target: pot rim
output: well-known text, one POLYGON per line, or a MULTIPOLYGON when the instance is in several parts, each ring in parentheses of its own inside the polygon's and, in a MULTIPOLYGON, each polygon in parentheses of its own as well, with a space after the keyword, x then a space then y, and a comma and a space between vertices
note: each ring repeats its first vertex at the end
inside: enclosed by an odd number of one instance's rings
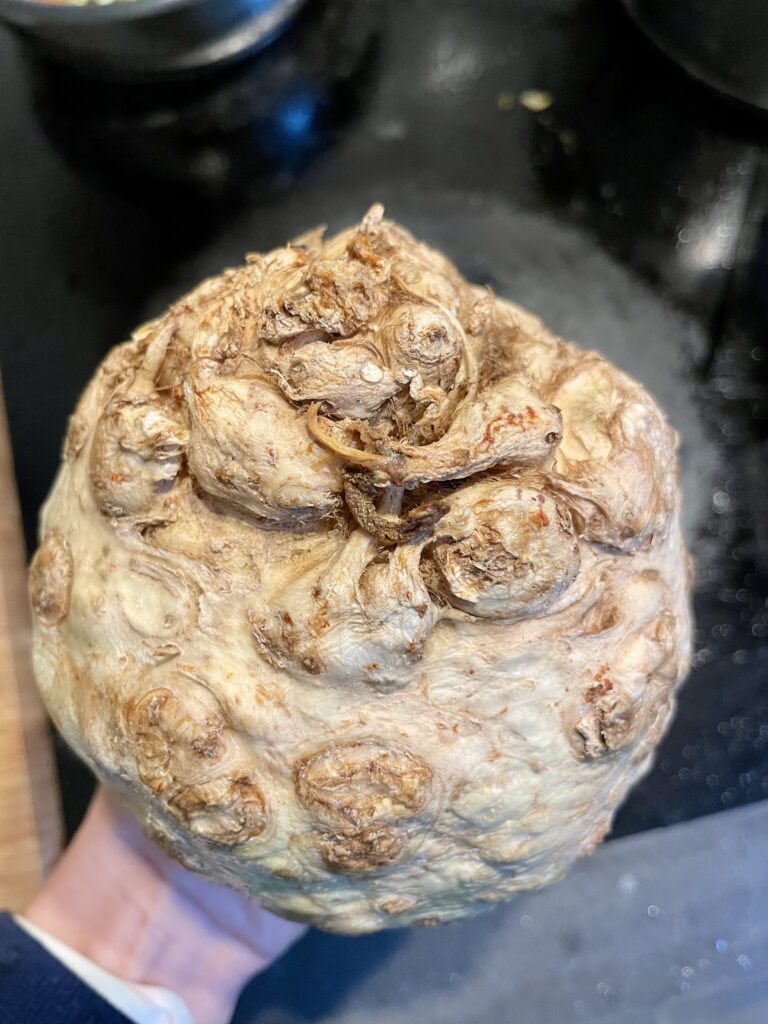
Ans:
MULTIPOLYGON (((98 6, 84 6, 67 3, 47 3, 43 0, 0 0, 0 17, 6 16, 17 24, 28 25, 43 19, 50 24, 62 24, 107 23, 149 17, 171 10, 199 6, 207 0, 116 0, 112 3, 98 6)), ((269 5, 265 5, 265 10, 269 9, 269 5)))

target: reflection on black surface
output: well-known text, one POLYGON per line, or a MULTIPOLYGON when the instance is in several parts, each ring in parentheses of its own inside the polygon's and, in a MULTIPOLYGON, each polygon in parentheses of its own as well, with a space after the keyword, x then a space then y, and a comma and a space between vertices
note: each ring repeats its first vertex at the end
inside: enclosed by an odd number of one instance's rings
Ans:
POLYGON ((594 3, 591 16, 574 19, 569 45, 580 58, 563 62, 556 106, 538 119, 532 158, 549 199, 595 232, 610 251, 670 292, 679 303, 713 318, 724 299, 757 170, 757 150, 752 141, 766 129, 762 115, 712 93, 659 53, 615 4, 594 3))
POLYGON ((355 118, 375 77, 378 21, 381 9, 375 0, 337 0, 310 5, 290 29, 265 50, 232 69, 209 73, 188 82, 137 86, 96 83, 57 66, 30 59, 37 113, 51 141, 81 173, 106 177, 135 192, 150 190, 155 201, 167 190, 224 201, 290 185, 314 157, 333 142, 338 130, 355 118))
POLYGON ((713 87, 741 100, 768 109, 768 8, 763 0, 730 0, 726 3, 695 0, 624 0, 626 7, 660 47, 692 74, 713 87))
POLYGON ((558 105, 538 118, 531 155, 545 193, 562 214, 592 231, 607 249, 648 278, 676 302, 695 311, 708 335, 706 356, 689 367, 703 419, 721 465, 704 526, 691 541, 698 572, 694 602, 696 625, 694 668, 680 700, 680 709, 650 774, 618 814, 613 834, 686 819, 694 808, 701 814, 768 796, 768 696, 764 685, 768 615, 764 598, 768 588, 768 498, 763 478, 768 458, 768 334, 766 327, 768 284, 768 154, 764 146, 764 116, 716 95, 666 59, 621 15, 598 4, 603 32, 588 17, 575 21, 570 42, 581 58, 568 63, 558 105))

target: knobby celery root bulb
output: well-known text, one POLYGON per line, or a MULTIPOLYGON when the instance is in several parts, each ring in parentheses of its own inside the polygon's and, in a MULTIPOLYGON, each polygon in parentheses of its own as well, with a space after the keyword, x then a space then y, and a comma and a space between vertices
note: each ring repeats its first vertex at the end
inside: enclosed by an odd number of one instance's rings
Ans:
POLYGON ((37 675, 49 709, 68 742, 127 801, 153 837, 192 869, 247 891, 275 912, 346 933, 453 919, 553 880, 600 841, 628 787, 645 772, 673 709, 673 694, 689 659, 688 562, 681 539, 674 434, 644 389, 600 357, 553 337, 533 315, 465 281, 450 262, 383 217, 375 205, 359 225, 327 241, 319 230, 204 283, 107 355, 71 419, 61 471, 42 515, 41 543, 31 567, 37 675))

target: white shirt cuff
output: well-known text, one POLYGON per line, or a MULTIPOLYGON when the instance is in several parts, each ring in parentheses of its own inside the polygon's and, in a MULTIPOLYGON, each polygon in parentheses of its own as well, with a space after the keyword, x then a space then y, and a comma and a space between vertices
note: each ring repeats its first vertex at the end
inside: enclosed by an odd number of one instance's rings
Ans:
POLYGON ((26 920, 21 915, 15 915, 15 922, 81 980, 113 1007, 136 1024, 196 1024, 193 1017, 184 1001, 176 993, 164 988, 125 981, 109 972, 67 945, 26 920))

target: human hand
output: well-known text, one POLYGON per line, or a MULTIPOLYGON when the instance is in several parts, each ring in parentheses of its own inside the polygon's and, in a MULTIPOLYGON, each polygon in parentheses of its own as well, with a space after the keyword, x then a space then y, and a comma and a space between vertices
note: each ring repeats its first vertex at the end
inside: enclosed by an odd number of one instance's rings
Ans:
POLYGON ((280 919, 238 893, 208 881, 184 869, 145 837, 138 823, 99 788, 82 825, 46 883, 24 914, 24 918, 124 980, 166 987, 183 998, 198 1024, 225 1024, 231 1016, 241 989, 251 976, 267 968, 303 934, 306 927, 280 919))

